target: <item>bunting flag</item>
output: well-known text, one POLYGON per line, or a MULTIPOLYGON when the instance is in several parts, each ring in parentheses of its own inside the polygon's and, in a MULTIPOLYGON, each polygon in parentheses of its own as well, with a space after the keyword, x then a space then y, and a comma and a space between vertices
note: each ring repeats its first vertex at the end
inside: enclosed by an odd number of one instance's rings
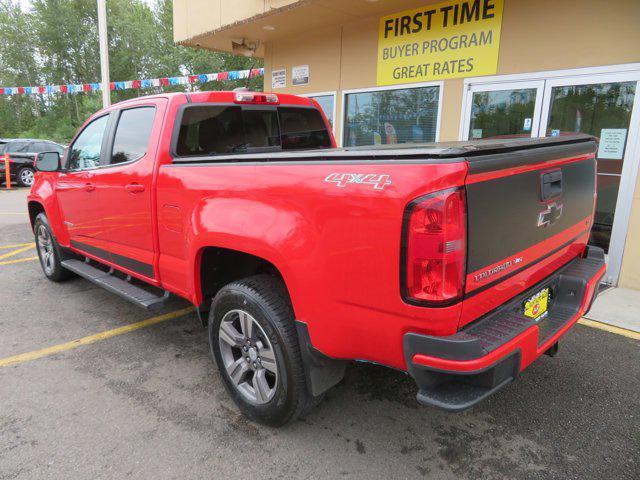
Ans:
MULTIPOLYGON (((153 79, 140 79, 125 81, 110 82, 110 90, 142 89, 167 86, 177 86, 198 83, 213 82, 217 81, 245 79, 264 75, 264 68, 256 68, 249 70, 229 71, 195 75, 157 78, 153 79)), ((101 90, 101 83, 93 83, 38 86, 12 87, 0 87, 0 95, 35 95, 42 94, 92 92, 101 90)))

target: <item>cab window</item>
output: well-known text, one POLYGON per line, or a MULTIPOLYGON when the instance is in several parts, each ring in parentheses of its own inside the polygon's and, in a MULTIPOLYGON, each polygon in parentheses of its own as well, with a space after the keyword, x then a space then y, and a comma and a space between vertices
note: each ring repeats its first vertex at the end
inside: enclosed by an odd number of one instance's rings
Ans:
POLYGON ((177 141, 176 152, 178 156, 203 156, 220 154, 253 153, 303 149, 328 148, 332 146, 330 134, 319 111, 314 108, 288 107, 266 107, 250 105, 244 107, 220 105, 193 105, 185 108, 180 124, 177 141))
POLYGON ((68 155, 67 166, 67 170, 81 170, 96 167, 100 165, 100 157, 102 144, 109 116, 105 115, 89 123, 76 139, 72 146, 70 147, 68 155))

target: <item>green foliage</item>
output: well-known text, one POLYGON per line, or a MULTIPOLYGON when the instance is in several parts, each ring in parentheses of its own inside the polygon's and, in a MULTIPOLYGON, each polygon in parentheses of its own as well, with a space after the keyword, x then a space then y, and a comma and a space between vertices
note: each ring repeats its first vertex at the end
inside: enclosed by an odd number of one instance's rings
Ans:
MULTIPOLYGON (((32 0, 29 8, 22 8, 17 0, 0 0, 0 86, 29 86, 100 82, 100 69, 97 24, 97 8, 95 0, 32 0)), ((110 71, 111 81, 118 81, 204 73, 262 67, 261 61, 215 52, 176 45, 173 41, 173 23, 172 0, 158 0, 152 7, 142 0, 107 0, 107 7, 110 71)), ((86 118, 101 107, 101 92, 91 93, 39 95, 0 95, 0 137, 25 137, 44 138, 67 143, 86 118)), ((238 80, 144 90, 136 89, 110 92, 112 102, 165 91, 182 91, 186 88, 204 90, 226 90, 239 86, 238 80)), ((249 88, 262 90, 262 78, 250 79, 249 88)))

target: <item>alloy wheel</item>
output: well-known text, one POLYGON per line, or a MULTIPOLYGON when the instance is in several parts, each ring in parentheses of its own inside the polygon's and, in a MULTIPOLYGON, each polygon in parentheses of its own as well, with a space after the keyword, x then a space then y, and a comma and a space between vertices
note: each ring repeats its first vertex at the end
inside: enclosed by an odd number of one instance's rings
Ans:
POLYGON ((34 180, 34 176, 35 176, 33 171, 29 169, 23 169, 20 173, 20 179, 23 185, 31 187, 30 186, 33 184, 34 180))
POLYGON ((256 405, 264 404, 270 401, 275 395, 278 379, 278 370, 275 352, 263 329, 251 314, 242 310, 231 310, 224 315, 219 327, 219 340, 220 352, 225 368, 235 389, 249 402, 256 405))
POLYGON ((51 235, 44 225, 39 225, 37 235, 38 252, 45 274, 50 275, 52 274, 55 268, 55 262, 53 242, 51 235))

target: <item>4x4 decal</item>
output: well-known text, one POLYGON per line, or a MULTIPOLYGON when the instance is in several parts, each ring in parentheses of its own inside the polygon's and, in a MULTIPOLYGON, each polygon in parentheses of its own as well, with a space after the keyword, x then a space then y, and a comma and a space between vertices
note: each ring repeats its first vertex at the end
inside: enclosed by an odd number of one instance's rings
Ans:
POLYGON ((388 185, 392 185, 392 182, 389 175, 385 174, 366 174, 344 173, 331 173, 323 180, 328 183, 334 183, 339 187, 346 187, 347 184, 358 184, 373 185, 373 188, 377 190, 382 190, 388 185))

